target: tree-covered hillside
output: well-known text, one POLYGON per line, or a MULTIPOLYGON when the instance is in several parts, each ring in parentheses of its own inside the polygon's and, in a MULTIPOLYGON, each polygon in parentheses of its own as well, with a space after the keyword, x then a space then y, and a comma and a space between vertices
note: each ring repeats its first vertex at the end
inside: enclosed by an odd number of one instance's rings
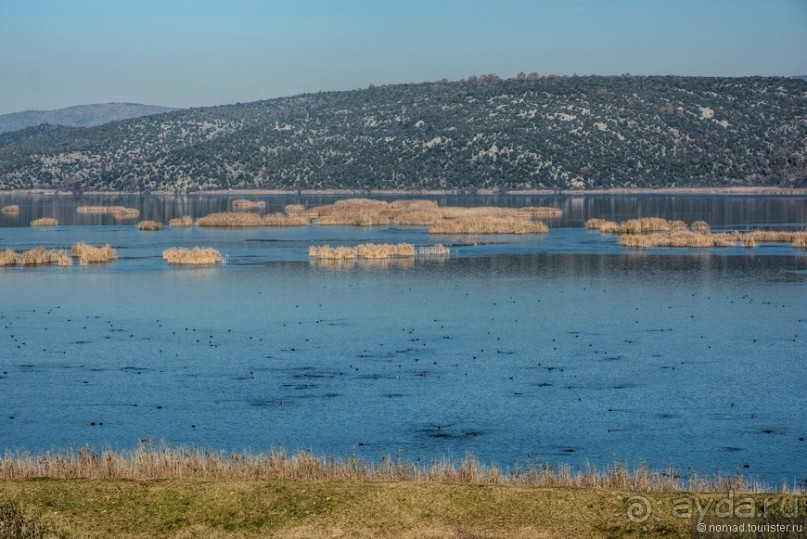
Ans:
POLYGON ((86 128, 40 126, 0 136, 0 188, 57 188, 77 190, 192 190, 230 188, 330 189, 493 189, 760 185, 807 186, 807 84, 795 78, 598 77, 552 77, 522 76, 505 80, 489 75, 463 81, 384 86, 346 92, 328 92, 225 106, 191 109, 86 128))
POLYGON ((0 133, 18 130, 46 123, 50 124, 77 127, 87 127, 99 125, 109 122, 135 118, 177 110, 173 108, 130 103, 107 103, 104 104, 80 105, 66 108, 44 111, 32 110, 0 115, 0 133))

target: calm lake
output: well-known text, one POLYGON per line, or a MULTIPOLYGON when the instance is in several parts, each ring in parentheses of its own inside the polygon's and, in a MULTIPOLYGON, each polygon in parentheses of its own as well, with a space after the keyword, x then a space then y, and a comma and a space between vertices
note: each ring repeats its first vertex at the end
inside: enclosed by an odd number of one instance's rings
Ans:
MULTIPOLYGON (((549 234, 518 236, 430 236, 425 228, 394 226, 379 228, 324 227, 229 230, 192 227, 140 233, 132 220, 76 213, 78 204, 118 204, 139 208, 143 219, 167 220, 185 214, 198 216, 232 207, 228 197, 45 197, 0 195, 0 205, 20 204, 20 215, 0 215, 0 249, 26 250, 38 245, 66 249, 78 241, 116 246, 119 258, 112 265, 0 269, 0 448, 39 451, 82 446, 132 448, 144 437, 189 446, 264 451, 277 444, 332 455, 377 459, 390 453, 414 460, 473 453, 480 461, 508 466, 539 461, 604 466, 620 461, 709 472, 738 470, 772 484, 807 485, 807 250, 767 243, 756 248, 626 250, 615 237, 585 230, 581 224, 591 216, 619 220, 642 216, 708 221, 714 230, 806 229, 807 197, 636 196, 546 197, 427 197, 443 205, 558 206, 564 216, 548 220, 549 234), (309 263, 308 246, 370 242, 452 245, 450 258, 334 266, 309 263), (226 258, 225 265, 209 268, 168 267, 160 256, 165 247, 215 246, 226 258), (55 216, 62 224, 54 228, 31 228, 27 223, 40 216, 55 216)), ((297 202, 310 206, 334 201, 334 197, 265 197, 268 213, 297 202)))

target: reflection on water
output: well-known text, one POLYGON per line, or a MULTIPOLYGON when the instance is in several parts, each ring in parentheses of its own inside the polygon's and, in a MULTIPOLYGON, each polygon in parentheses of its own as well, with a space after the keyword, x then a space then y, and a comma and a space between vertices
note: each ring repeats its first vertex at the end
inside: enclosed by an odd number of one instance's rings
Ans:
MULTIPOLYGON (((582 196, 497 196, 443 195, 439 196, 397 196, 373 197, 390 201, 402 198, 417 198, 437 201, 442 206, 500 206, 504 207, 549 206, 560 207, 564 213, 560 218, 545 219, 551 227, 580 226, 587 218, 596 217, 619 221, 637 217, 659 216, 687 221, 704 220, 717 227, 744 229, 787 224, 807 226, 807 197, 701 196, 668 195, 582 196)), ((41 217, 55 217, 64 225, 101 225, 135 223, 139 220, 153 220, 164 223, 174 218, 190 215, 196 218, 215 212, 232 211, 233 201, 244 196, 218 196, 198 195, 164 196, 124 195, 41 196, 0 194, 0 206, 15 204, 20 205, 20 213, 16 215, 0 214, 0 226, 28 226, 31 220, 41 217), (140 212, 140 218, 121 219, 111 215, 77 213, 76 208, 83 205, 116 205, 137 208, 140 212)), ((331 203, 340 198, 351 198, 347 196, 305 195, 274 195, 249 198, 266 202, 264 213, 280 212, 287 204, 302 204, 308 207, 331 203)))
POLYGON ((310 263, 312 267, 344 269, 353 268, 388 268, 393 266, 401 268, 411 268, 415 266, 415 261, 414 257, 407 257, 403 258, 371 259, 312 259, 310 263))
MULTIPOLYGON (((773 483, 807 481, 807 420, 803 414, 807 323, 807 254, 785 244, 755 249, 634 251, 621 248, 614 238, 576 228, 555 227, 542 237, 493 237, 452 246, 451 257, 352 261, 335 265, 309 262, 308 247, 313 244, 404 243, 432 246, 436 241, 425 230, 412 227, 219 230, 192 228, 145 234, 131 227, 66 226, 54 229, 0 228, 0 244, 20 250, 40 244, 64 249, 76 241, 114 244, 120 258, 110 265, 66 268, 0 268, 0 439, 2 447, 46 450, 84 444, 127 448, 147 436, 178 444, 261 451, 277 443, 342 456, 354 453, 372 459, 398 452, 411 459, 473 453, 483 461, 509 466, 519 459, 607 466, 615 457, 660 468, 671 464, 706 471, 739 469, 773 483), (160 258, 164 247, 213 245, 227 257, 227 264, 211 268, 169 267, 160 258)), ((803 200, 785 199, 760 205, 780 204, 785 214, 765 223, 764 209, 753 217, 764 225, 803 221, 803 200)), ((103 200, 128 206, 130 200, 103 200)), ((727 202, 709 199, 716 209, 727 202)), ((582 208, 570 220, 585 218, 582 208)))

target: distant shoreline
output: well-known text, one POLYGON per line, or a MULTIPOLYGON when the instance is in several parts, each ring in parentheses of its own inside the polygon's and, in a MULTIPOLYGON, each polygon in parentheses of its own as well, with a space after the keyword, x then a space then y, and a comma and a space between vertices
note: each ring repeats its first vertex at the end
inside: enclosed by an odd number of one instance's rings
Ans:
MULTIPOLYGON (((767 187, 668 187, 659 188, 565 189, 499 190, 492 189, 478 190, 473 193, 456 190, 367 190, 333 189, 314 190, 250 189, 210 190, 178 194, 182 196, 380 196, 448 196, 469 195, 492 196, 498 195, 515 196, 598 196, 621 195, 713 195, 736 196, 807 196, 807 188, 767 187)), ((74 192, 49 189, 0 190, 0 195, 73 196, 74 192)), ((143 195, 143 192, 109 191, 89 191, 78 194, 89 196, 110 196, 143 195)), ((168 191, 154 191, 147 194, 154 196, 177 196, 177 193, 168 191)))

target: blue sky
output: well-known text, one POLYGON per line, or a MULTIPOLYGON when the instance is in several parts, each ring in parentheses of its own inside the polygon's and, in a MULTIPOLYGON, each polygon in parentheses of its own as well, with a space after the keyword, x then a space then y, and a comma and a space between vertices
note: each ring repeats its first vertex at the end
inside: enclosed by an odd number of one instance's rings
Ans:
POLYGON ((463 78, 471 74, 494 73, 504 77, 524 72, 571 74, 791 75, 807 74, 807 0, 315 0, 0 0, 0 113, 114 101, 124 101, 184 107, 235 103, 312 91, 353 89, 377 84, 463 78))

